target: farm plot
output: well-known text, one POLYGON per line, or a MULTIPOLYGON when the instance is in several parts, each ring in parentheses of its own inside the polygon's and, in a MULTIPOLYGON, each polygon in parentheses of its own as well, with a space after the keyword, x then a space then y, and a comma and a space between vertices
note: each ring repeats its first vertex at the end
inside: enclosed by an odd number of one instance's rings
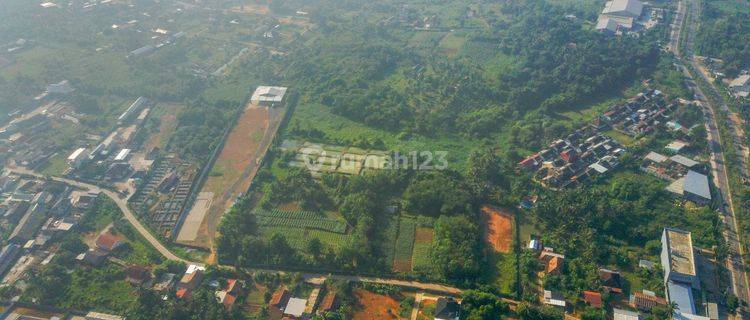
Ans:
POLYGON ((494 207, 485 205, 481 209, 481 214, 485 229, 484 232, 485 239, 496 252, 509 253, 512 245, 513 237, 512 225, 513 217, 512 213, 506 210, 502 210, 494 207))
POLYGON ((306 250, 307 244, 311 239, 316 238, 320 240, 323 244, 337 250, 350 240, 350 235, 311 229, 303 229, 290 227, 268 226, 261 226, 260 230, 264 238, 269 239, 275 234, 279 234, 283 235, 291 247, 295 249, 303 252, 306 250))
POLYGON ((412 268, 415 269, 423 268, 429 266, 431 263, 429 257, 429 252, 430 252, 433 240, 433 228, 416 227, 415 231, 413 248, 412 259, 412 268))
POLYGON ((400 221, 394 251, 393 270, 399 272, 408 272, 412 270, 412 254, 414 245, 416 222, 413 218, 401 218, 400 221))
POLYGON ((344 234, 346 231, 346 225, 343 221, 321 217, 321 215, 317 213, 306 211, 300 211, 294 212, 275 209, 270 211, 257 211, 253 213, 257 217, 258 224, 262 226, 273 226, 308 229, 313 229, 344 234))

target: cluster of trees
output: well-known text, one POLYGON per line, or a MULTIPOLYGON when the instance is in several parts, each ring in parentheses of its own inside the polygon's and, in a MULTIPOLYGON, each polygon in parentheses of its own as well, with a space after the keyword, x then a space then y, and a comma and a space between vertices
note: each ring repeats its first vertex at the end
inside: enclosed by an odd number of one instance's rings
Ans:
POLYGON ((696 36, 696 44, 701 55, 716 58, 721 58, 725 63, 725 68, 726 74, 730 77, 736 76, 743 68, 747 68, 750 63, 750 26, 747 22, 750 18, 750 13, 739 11, 735 11, 727 12, 719 6, 730 6, 727 4, 723 4, 708 2, 702 2, 702 18, 700 30, 696 36))
POLYGON ((183 158, 195 160, 201 162, 206 161, 214 150, 218 147, 224 137, 224 133, 232 117, 236 115, 236 108, 231 102, 224 100, 219 100, 212 103, 201 98, 195 100, 187 103, 186 109, 177 116, 178 126, 169 142, 169 147, 180 154, 183 158))
MULTIPOLYGON (((566 255, 566 272, 560 276, 548 276, 545 280, 545 285, 574 295, 583 290, 597 289, 598 278, 596 269, 600 266, 615 266, 621 269, 628 268, 634 264, 635 258, 629 255, 625 247, 641 247, 645 249, 637 254, 645 258, 658 256, 661 245, 659 241, 662 230, 666 225, 692 231, 694 244, 699 247, 716 248, 718 253, 724 250, 721 225, 715 212, 706 207, 692 209, 678 205, 663 189, 665 185, 655 178, 631 173, 625 173, 612 178, 610 183, 547 195, 541 199, 533 215, 535 220, 545 231, 543 238, 546 244, 566 255)), ((537 265, 532 261, 526 261, 529 273, 534 271, 537 265)))
POLYGON ((471 59, 446 57, 437 50, 422 50, 411 47, 407 37, 403 37, 400 32, 385 27, 346 23, 332 24, 326 32, 335 33, 336 37, 325 35, 290 54, 289 78, 299 87, 305 88, 321 103, 330 107, 333 112, 368 125, 393 131, 414 132, 430 136, 448 133, 460 133, 469 137, 486 137, 496 132, 511 120, 518 120, 531 110, 554 112, 576 107, 599 97, 610 95, 633 83, 633 79, 649 75, 656 65, 659 51, 653 42, 631 37, 607 37, 582 27, 581 22, 564 19, 565 10, 545 1, 502 3, 502 10, 515 16, 512 21, 498 21, 483 32, 469 34, 467 47, 495 47, 488 56, 471 59), (484 64, 496 55, 515 56, 514 66, 502 74, 492 74, 484 64))
POLYGON ((387 170, 368 173, 360 176, 324 175, 318 180, 312 179, 305 169, 291 169, 282 177, 274 179, 266 167, 259 175, 261 183, 254 187, 264 196, 243 199, 225 216, 219 230, 218 251, 220 262, 242 267, 257 266, 277 266, 361 271, 381 274, 391 269, 392 261, 387 261, 387 250, 391 250, 389 231, 397 219, 393 210, 385 210, 389 206, 401 207, 404 212, 423 216, 434 225, 434 245, 429 255, 432 263, 429 268, 414 271, 419 276, 464 285, 475 284, 487 275, 487 269, 482 267, 485 261, 477 208, 479 203, 501 199, 507 203, 513 202, 514 194, 527 190, 523 186, 510 183, 506 170, 512 170, 512 164, 498 157, 492 149, 470 155, 472 160, 465 174, 447 170, 439 171, 387 170), (263 234, 259 229, 251 212, 255 206, 267 205, 273 207, 290 203, 301 204, 307 200, 307 210, 335 211, 340 213, 348 225, 348 240, 335 247, 316 238, 309 239, 304 247, 291 246, 283 234, 263 234))

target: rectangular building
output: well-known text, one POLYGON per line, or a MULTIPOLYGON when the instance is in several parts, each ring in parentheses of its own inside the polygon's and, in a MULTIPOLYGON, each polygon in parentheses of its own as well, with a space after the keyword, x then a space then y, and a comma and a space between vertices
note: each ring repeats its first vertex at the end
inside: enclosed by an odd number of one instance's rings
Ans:
POLYGON ((664 228, 662 236, 662 243, 661 262, 664 269, 664 279, 665 283, 670 281, 686 283, 697 289, 701 288, 696 273, 696 268, 692 243, 691 233, 673 228, 664 228))

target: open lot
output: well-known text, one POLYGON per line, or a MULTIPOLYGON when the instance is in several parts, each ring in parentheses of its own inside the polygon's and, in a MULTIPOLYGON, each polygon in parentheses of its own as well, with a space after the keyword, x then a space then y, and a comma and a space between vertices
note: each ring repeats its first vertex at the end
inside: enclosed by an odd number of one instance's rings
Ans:
POLYGON ((356 320, 372 320, 395 319, 400 319, 397 315, 399 306, 399 302, 389 296, 377 294, 361 289, 356 289, 355 295, 359 304, 354 313, 352 318, 356 320))
POLYGON ((491 206, 484 206, 480 209, 484 224, 485 238, 495 251, 503 253, 509 253, 512 245, 513 239, 512 225, 513 217, 512 213, 506 210, 499 209, 491 206))
MULTIPOLYGON (((283 108, 266 108, 249 103, 235 126, 227 137, 219 155, 211 169, 211 173, 202 186, 201 193, 213 193, 209 209, 202 222, 194 240, 178 242, 183 244, 210 249, 219 223, 221 219, 222 214, 234 204, 236 198, 244 193, 249 187, 259 167, 259 163, 264 156, 278 128, 284 113, 283 108)), ((202 205, 197 201, 195 205, 202 205)))

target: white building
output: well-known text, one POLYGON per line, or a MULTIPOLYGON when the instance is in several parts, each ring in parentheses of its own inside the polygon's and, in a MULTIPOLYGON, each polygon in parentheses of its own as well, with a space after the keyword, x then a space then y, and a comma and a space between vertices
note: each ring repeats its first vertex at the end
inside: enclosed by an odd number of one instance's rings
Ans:
POLYGON ((83 164, 88 158, 88 155, 87 148, 79 148, 72 153, 71 153, 67 159, 68 162, 70 166, 76 168, 83 164))
POLYGON ((744 74, 734 79, 729 85, 730 90, 733 92, 736 97, 741 98, 748 98, 750 95, 750 74, 744 74))
POLYGON ((142 97, 138 97, 118 118, 118 123, 122 123, 125 121, 138 111, 149 101, 146 98, 142 97))
POLYGON ((602 31, 613 33, 623 30, 628 30, 632 29, 643 13, 643 3, 637 0, 613 0, 607 2, 602 12, 598 18, 596 29, 602 31))
POLYGON ((281 102, 283 99, 288 88, 284 87, 264 86, 259 86, 254 92, 251 98, 251 103, 258 105, 269 105, 281 102))

